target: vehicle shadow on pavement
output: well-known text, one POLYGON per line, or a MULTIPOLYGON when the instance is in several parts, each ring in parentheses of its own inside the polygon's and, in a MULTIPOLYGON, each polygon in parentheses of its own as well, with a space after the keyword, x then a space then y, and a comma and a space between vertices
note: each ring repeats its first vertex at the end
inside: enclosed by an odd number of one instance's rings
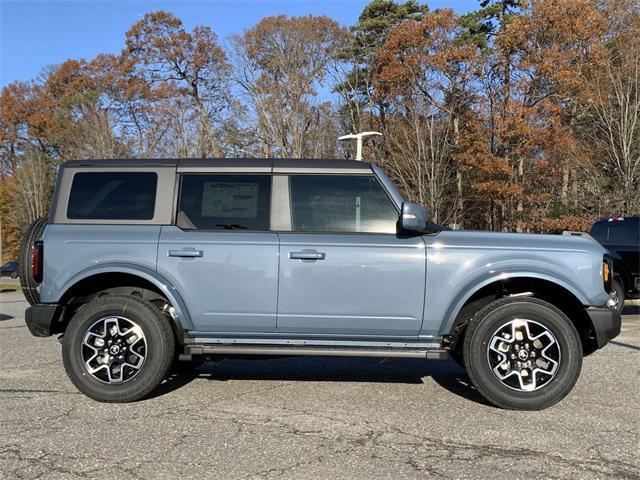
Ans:
POLYGON ((625 305, 622 314, 625 315, 636 315, 640 314, 640 305, 625 305))
POLYGON ((0 313, 0 321, 9 320, 14 318, 13 316, 2 313, 0 313))
POLYGON ((228 359, 218 364, 205 364, 192 371, 176 371, 153 392, 150 398, 167 394, 197 379, 204 379, 221 382, 232 380, 257 380, 307 382, 348 382, 422 384, 429 377, 440 386, 452 393, 471 401, 486 405, 490 405, 472 385, 465 371, 451 360, 445 361, 431 361, 416 359, 343 358, 337 357, 289 357, 272 359, 228 359))

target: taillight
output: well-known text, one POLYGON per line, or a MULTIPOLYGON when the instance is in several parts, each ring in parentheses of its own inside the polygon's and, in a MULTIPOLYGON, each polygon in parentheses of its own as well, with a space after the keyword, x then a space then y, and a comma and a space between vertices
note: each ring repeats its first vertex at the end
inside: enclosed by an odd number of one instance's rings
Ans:
POLYGON ((32 277, 35 282, 39 283, 42 281, 43 273, 43 241, 36 241, 32 246, 31 254, 32 258, 32 277))
POLYGON ((612 290, 612 279, 613 275, 612 264, 611 259, 606 256, 603 260, 602 269, 604 288, 607 293, 610 293, 612 290))

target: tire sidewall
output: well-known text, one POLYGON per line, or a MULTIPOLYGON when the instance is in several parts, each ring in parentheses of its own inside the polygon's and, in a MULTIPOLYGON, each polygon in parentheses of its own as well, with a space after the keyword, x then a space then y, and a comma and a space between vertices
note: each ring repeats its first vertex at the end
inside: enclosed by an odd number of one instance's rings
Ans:
POLYGON ((615 291, 618 298, 618 304, 616 308, 617 311, 621 312, 624 308, 625 296, 625 292, 622 283, 618 277, 613 279, 612 287, 615 291))
POLYGON ((477 388, 488 400, 501 407, 531 410, 541 409, 555 404, 567 395, 577 381, 582 366, 582 346, 576 329, 563 313, 542 305, 526 302, 514 302, 500 306, 486 314, 473 333, 465 359, 467 371, 471 370, 471 375, 477 388), (560 347, 560 363, 556 375, 549 383, 535 391, 529 392, 514 390, 503 384, 494 374, 489 364, 487 355, 489 343, 494 333, 507 322, 518 318, 530 320, 540 323, 554 335, 560 347))
POLYGON ((167 356, 173 359, 174 351, 173 343, 168 344, 158 323, 159 319, 151 309, 155 307, 121 299, 101 300, 88 304, 78 311, 71 321, 63 338, 63 362, 69 376, 75 385, 88 396, 97 400, 120 402, 137 400, 151 391, 166 375, 167 356), (82 357, 81 348, 85 332, 97 321, 108 316, 119 316, 135 322, 142 330, 146 340, 146 356, 143 365, 138 373, 129 380, 120 384, 107 384, 95 378, 86 370, 82 357))

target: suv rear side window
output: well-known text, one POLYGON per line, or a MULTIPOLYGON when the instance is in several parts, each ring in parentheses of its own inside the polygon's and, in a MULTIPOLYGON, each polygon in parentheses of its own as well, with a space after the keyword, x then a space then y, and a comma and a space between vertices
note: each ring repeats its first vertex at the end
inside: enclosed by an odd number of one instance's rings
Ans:
POLYGON ((194 174, 182 176, 179 204, 177 218, 177 225, 184 229, 212 230, 216 229, 269 231, 271 176, 267 175, 216 175, 194 174))
POLYGON ((629 218, 622 221, 614 222, 610 222, 608 232, 608 241, 610 244, 621 245, 638 245, 640 242, 640 220, 633 218, 629 218))
POLYGON ((293 231, 304 232, 369 233, 396 233, 398 214, 387 195, 373 176, 340 175, 295 175, 290 177, 293 231))
POLYGON ((67 218, 83 220, 152 220, 154 215, 157 181, 157 175, 153 172, 79 172, 74 175, 67 208, 67 218))

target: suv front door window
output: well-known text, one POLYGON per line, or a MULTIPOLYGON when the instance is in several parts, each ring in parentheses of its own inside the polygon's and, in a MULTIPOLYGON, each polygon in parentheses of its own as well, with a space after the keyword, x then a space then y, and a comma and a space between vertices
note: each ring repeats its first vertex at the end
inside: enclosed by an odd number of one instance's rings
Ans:
POLYGON ((299 232, 364 233, 395 233, 398 216, 398 212, 373 176, 304 175, 291 176, 292 218, 293 230, 299 232))

